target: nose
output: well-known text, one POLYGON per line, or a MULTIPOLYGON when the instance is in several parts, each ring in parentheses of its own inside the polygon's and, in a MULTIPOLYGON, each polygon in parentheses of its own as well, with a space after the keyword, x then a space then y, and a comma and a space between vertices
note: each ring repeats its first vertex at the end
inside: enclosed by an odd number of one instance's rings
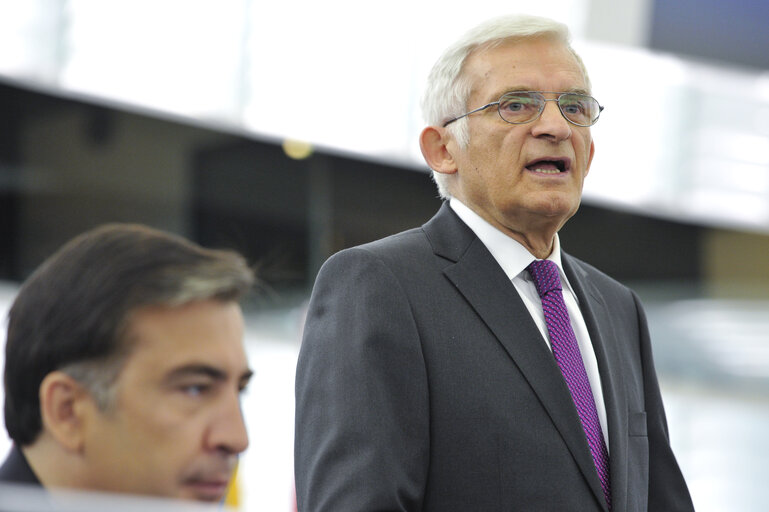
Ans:
POLYGON ((208 435, 207 443, 209 448, 213 450, 218 450, 230 454, 237 454, 243 452, 248 446, 249 440, 240 402, 240 398, 237 393, 234 397, 223 400, 221 406, 214 414, 208 435))
POLYGON ((560 141, 568 139, 571 135, 572 131, 572 126, 561 113, 556 99, 547 99, 541 115, 532 125, 532 134, 536 137, 543 137, 552 139, 555 141, 560 141))

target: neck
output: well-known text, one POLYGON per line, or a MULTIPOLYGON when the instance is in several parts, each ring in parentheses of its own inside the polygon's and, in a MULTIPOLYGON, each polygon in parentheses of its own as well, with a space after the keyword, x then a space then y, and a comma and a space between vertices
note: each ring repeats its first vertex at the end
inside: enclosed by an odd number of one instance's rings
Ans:
POLYGON ((531 214, 522 210, 507 216, 496 216, 490 213, 487 209, 475 206, 470 202, 456 194, 453 199, 477 215, 499 231, 523 245, 530 253, 539 259, 545 259, 552 253, 556 235, 569 217, 564 218, 561 214, 549 216, 540 214, 531 214))
POLYGON ((38 479, 45 488, 83 488, 80 478, 82 462, 76 455, 63 450, 61 446, 43 433, 32 445, 21 447, 21 450, 38 479))
POLYGON ((523 229, 516 226, 507 226, 496 222, 490 221, 494 226, 503 233, 521 244, 533 255, 539 259, 545 259, 551 255, 555 244, 555 237, 563 222, 555 224, 546 221, 540 222, 536 225, 526 225, 523 229))
POLYGON ((508 232, 506 234, 520 243, 533 255, 538 259, 546 259, 551 255, 554 245, 554 237, 528 236, 523 233, 512 233, 508 232))

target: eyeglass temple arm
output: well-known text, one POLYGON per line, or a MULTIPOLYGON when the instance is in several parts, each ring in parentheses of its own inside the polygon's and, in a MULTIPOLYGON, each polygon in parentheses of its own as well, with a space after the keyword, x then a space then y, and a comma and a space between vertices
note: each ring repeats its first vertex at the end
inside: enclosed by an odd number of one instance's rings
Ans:
POLYGON ((455 121, 470 115, 477 112, 481 111, 494 105, 497 105, 501 102, 497 101, 495 102, 489 103, 483 106, 447 121, 443 125, 444 128, 455 121))

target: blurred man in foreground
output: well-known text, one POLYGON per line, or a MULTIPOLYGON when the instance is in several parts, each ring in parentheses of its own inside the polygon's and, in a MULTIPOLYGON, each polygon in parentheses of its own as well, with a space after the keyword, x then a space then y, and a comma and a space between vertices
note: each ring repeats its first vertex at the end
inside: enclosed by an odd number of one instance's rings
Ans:
POLYGON ((240 395, 251 376, 243 344, 243 317, 238 301, 251 287, 254 276, 242 257, 232 252, 204 249, 184 239, 142 226, 115 224, 94 229, 71 240, 33 273, 21 288, 9 312, 4 375, 6 428, 15 445, 0 470, 0 482, 40 485, 44 487, 124 493, 216 502, 224 498, 238 454, 247 448, 248 439, 240 407, 240 395))
POLYGON ((422 152, 435 177, 445 204, 429 222, 418 228, 333 255, 321 269, 313 289, 297 368, 295 472, 300 512, 380 511, 453 511, 666 512, 693 510, 688 490, 671 449, 644 314, 635 293, 589 265, 561 251, 558 231, 579 208, 583 183, 589 171, 595 149, 590 130, 604 108, 593 98, 585 66, 571 47, 566 26, 546 19, 517 16, 494 19, 472 30, 444 53, 430 75, 423 104, 427 125, 420 138, 422 152))

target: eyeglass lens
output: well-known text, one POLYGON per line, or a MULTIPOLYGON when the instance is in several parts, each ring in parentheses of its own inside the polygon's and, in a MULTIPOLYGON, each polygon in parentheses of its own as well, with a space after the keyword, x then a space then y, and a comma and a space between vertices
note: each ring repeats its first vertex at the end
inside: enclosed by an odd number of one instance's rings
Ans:
MULTIPOLYGON (((526 123, 538 117, 544 108, 547 101, 542 94, 534 92, 517 92, 505 94, 499 101, 499 114, 505 121, 516 124, 526 123)), ((600 113, 600 107, 597 101, 590 96, 579 94, 566 93, 559 96, 557 102, 562 113, 568 120, 577 125, 584 126, 589 126, 595 123, 600 113)))

